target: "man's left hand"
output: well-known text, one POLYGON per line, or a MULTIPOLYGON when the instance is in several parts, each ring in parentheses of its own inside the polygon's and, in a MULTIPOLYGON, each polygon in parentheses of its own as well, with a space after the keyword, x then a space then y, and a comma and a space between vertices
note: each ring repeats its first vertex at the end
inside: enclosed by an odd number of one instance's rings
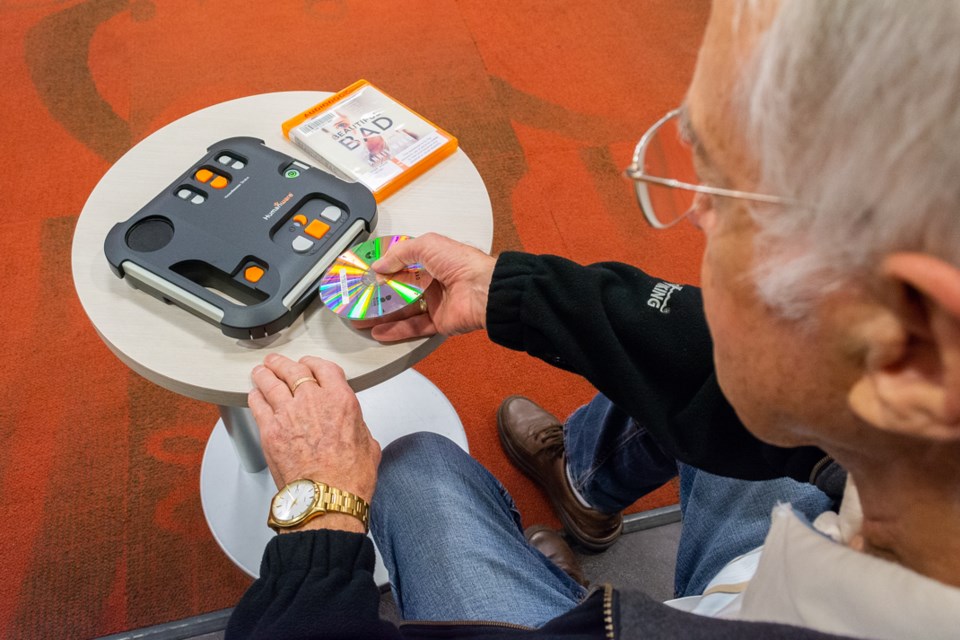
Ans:
MULTIPOLYGON (((278 488, 298 478, 312 479, 355 494, 369 503, 373 496, 381 453, 380 445, 371 435, 364 421, 356 395, 349 386, 341 368, 332 362, 309 356, 302 358, 297 362, 278 354, 272 354, 253 370, 254 389, 248 395, 249 406, 260 429, 261 443, 268 466, 278 488)), ((355 529, 359 521, 343 514, 330 514, 313 520, 302 528, 336 528, 355 529)))

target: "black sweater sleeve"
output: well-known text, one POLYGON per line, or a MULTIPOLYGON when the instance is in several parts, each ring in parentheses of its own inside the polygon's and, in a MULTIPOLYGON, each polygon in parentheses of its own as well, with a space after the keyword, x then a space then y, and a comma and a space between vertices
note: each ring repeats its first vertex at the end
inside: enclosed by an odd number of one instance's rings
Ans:
POLYGON ((226 640, 252 639, 339 638, 400 638, 396 628, 379 618, 380 593, 373 579, 375 560, 372 542, 365 536, 355 533, 330 530, 326 531, 308 531, 278 535, 268 543, 261 563, 260 576, 250 587, 233 611, 225 635, 226 640))
POLYGON ((622 263, 605 263, 583 266, 558 257, 506 252, 498 258, 489 292, 486 329, 492 341, 512 349, 524 351, 549 363, 581 375, 653 434, 664 450, 686 464, 720 475, 756 481, 785 476, 809 482, 812 469, 826 454, 813 447, 786 449, 762 443, 746 430, 718 386, 713 365, 712 344, 703 313, 701 293, 697 287, 676 285, 653 278, 640 270, 622 263))

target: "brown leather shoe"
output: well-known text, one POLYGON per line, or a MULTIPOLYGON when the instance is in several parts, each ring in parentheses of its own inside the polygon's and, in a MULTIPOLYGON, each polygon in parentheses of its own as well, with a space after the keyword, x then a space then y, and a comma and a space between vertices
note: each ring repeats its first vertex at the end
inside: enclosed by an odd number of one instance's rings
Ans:
POLYGON ((586 548, 593 551, 603 551, 613 544, 621 533, 623 524, 622 513, 608 514, 583 506, 573 493, 566 476, 562 425, 556 418, 527 398, 520 396, 511 396, 504 400, 499 409, 497 418, 500 441, 509 459, 545 491, 568 533, 573 539, 586 548))
POLYGON ((539 551, 578 583, 586 587, 589 583, 585 576, 581 565, 575 553, 558 532, 544 525, 533 525, 524 530, 524 535, 531 545, 539 551))

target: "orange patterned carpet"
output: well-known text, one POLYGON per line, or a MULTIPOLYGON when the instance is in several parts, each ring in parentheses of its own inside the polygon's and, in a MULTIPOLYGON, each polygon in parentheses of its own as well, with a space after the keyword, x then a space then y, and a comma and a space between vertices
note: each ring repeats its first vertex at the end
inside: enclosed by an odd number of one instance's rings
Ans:
MULTIPOLYGON (((168 122, 205 106, 245 95, 284 90, 336 90, 364 77, 455 134, 485 180, 495 211, 495 251, 513 249, 560 254, 582 262, 626 260, 673 281, 696 282, 701 242, 691 227, 656 233, 646 227, 621 172, 641 131, 683 99, 708 9, 706 0, 580 1, 518 0, 309 0, 241 3, 222 0, 10 0, 0 3, 3 125, 0 191, 8 211, 0 238, 7 276, 0 320, 4 328, 0 443, 0 636, 8 638, 84 638, 155 624, 232 606, 249 583, 213 542, 201 512, 198 484, 203 447, 217 417, 217 408, 167 392, 132 373, 103 346, 79 305, 70 275, 70 247, 75 220, 98 179, 127 148, 168 122)), ((494 413, 503 396, 524 392, 563 416, 591 397, 591 387, 581 379, 491 344, 477 333, 448 341, 417 367, 447 394, 465 424, 472 450, 512 491, 527 522, 556 522, 541 494, 503 459, 495 434, 494 413)), ((669 485, 637 505, 640 509, 675 502, 675 488, 669 485)))

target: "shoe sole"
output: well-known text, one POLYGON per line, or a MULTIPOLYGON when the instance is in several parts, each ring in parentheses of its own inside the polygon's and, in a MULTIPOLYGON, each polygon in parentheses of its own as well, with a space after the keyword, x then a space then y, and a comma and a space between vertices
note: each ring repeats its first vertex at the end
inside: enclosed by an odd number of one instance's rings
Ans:
POLYGON ((597 538, 587 535, 578 528, 575 522, 546 488, 547 484, 534 469, 525 463, 506 434, 506 430, 503 425, 502 410, 506 400, 497 411, 497 427, 498 435, 501 445, 511 462, 544 491, 565 529, 577 543, 588 550, 595 552, 601 552, 613 545, 622 533, 622 519, 615 533, 605 538, 597 538))

